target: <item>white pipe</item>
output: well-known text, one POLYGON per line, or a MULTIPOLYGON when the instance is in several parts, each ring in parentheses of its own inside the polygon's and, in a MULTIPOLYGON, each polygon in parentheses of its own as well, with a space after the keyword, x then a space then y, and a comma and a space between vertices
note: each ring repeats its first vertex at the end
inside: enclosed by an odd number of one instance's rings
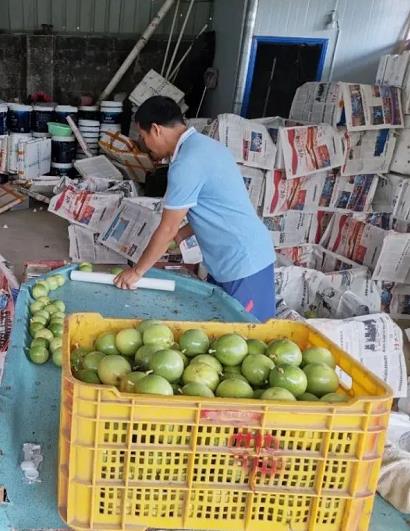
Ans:
MULTIPOLYGON (((106 273, 94 272, 85 272, 77 270, 73 270, 70 275, 70 280, 75 281, 103 284, 112 285, 116 275, 106 273)), ((175 281, 171 280, 151 278, 141 278, 132 289, 142 288, 145 289, 150 289, 164 291, 175 291, 175 281)))
POLYGON ((86 143, 82 136, 80 131, 73 120, 70 116, 66 116, 66 120, 70 126, 81 148, 87 157, 91 158, 92 157, 92 153, 90 152, 86 143))
POLYGON ((191 0, 189 5, 187 11, 185 18, 180 31, 177 42, 174 49, 165 77, 167 79, 168 79, 180 45, 182 38, 184 32, 195 0, 191 0))
POLYGON ((205 32, 208 27, 208 26, 207 22, 202 28, 198 34, 196 35, 191 44, 179 61, 174 69, 171 73, 168 79, 169 79, 170 82, 174 82, 174 80, 179 70, 183 63, 190 53, 195 43, 200 36, 205 32))
POLYGON ((172 39, 176 22, 177 16, 179 10, 180 0, 177 0, 177 3, 175 8, 174 15, 171 27, 169 36, 165 53, 161 70, 161 76, 163 76, 168 55, 169 52, 172 39))
POLYGON ((99 100, 100 101, 104 100, 112 92, 124 75, 146 44, 172 6, 175 2, 175 0, 165 0, 164 3, 147 27, 138 41, 116 73, 100 95, 99 100))

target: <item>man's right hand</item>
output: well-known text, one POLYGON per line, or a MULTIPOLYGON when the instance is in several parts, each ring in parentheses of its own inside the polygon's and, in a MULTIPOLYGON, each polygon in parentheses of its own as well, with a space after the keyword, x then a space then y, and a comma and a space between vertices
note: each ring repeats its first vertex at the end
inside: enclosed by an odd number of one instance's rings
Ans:
POLYGON ((134 268, 130 268, 118 274, 114 279, 114 285, 121 289, 136 289, 136 284, 142 277, 144 275, 134 268))

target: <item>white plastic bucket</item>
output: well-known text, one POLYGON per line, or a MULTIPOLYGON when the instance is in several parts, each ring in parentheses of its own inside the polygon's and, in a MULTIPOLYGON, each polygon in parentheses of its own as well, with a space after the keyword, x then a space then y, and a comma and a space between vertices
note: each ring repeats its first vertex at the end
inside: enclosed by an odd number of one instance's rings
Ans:
POLYGON ((122 102, 108 101, 102 101, 100 109, 100 119, 102 124, 120 124, 121 122, 123 107, 122 102))
POLYGON ((77 123, 78 119, 78 108, 73 106, 67 105, 57 105, 55 109, 55 120, 60 123, 67 125, 67 122, 66 117, 69 116, 77 123))
POLYGON ((0 135, 4 135, 7 134, 8 130, 7 121, 8 108, 7 104, 0 104, 0 135))
POLYGON ((79 109, 78 115, 80 120, 84 119, 87 120, 98 120, 99 118, 99 109, 97 105, 93 106, 80 106, 79 109))
POLYGON ((33 106, 32 121, 32 126, 33 132, 38 133, 48 133, 47 123, 53 121, 54 106, 50 105, 40 105, 38 104, 33 106))
POLYGON ((8 126, 10 131, 16 133, 29 133, 31 130, 31 124, 32 106, 28 105, 11 103, 8 107, 8 126))
POLYGON ((73 169, 73 163, 56 163, 52 162, 51 165, 51 175, 58 176, 70 176, 71 173, 73 169))

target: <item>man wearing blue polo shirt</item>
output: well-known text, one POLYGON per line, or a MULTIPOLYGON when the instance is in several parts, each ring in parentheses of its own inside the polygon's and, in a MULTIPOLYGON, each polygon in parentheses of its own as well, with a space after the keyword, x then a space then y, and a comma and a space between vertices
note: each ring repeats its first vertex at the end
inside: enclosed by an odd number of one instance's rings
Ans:
POLYGON ((171 161, 168 174, 168 184, 164 200, 164 209, 161 221, 139 261, 131 268, 118 275, 114 281, 117 287, 129 290, 160 258, 166 251, 173 238, 179 243, 194 233, 202 251, 204 263, 210 274, 208 280, 219 286, 241 303, 246 310, 262 321, 275 316, 274 273, 275 258, 272 240, 267 229, 259 219, 251 203, 239 169, 230 152, 223 144, 199 133, 193 128, 187 128, 179 107, 172 99, 160 96, 154 96, 143 103, 138 110, 135 118, 142 138, 153 156, 157 161, 169 156, 171 161), (179 230, 181 223, 186 215, 190 224, 179 230))

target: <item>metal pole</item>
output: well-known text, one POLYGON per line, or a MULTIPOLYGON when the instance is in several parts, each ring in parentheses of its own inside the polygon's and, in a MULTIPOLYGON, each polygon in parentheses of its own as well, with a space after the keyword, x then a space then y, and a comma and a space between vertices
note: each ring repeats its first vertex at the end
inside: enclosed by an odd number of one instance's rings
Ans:
POLYGON ((104 100, 107 96, 109 96, 122 78, 130 66, 137 57, 170 9, 175 2, 175 0, 165 0, 164 3, 147 27, 142 35, 114 76, 100 95, 99 100, 100 101, 104 100))
POLYGON ((173 19, 167 44, 162 66, 161 71, 161 76, 163 76, 168 55, 173 35, 176 22, 177 16, 179 10, 180 0, 178 0, 176 5, 173 19))
POLYGON ((198 34, 196 35, 191 44, 179 61, 169 76, 169 81, 174 82, 174 80, 179 70, 183 63, 190 53, 195 43, 200 36, 205 32, 208 27, 208 26, 207 22, 202 28, 198 34))
POLYGON ((187 12, 179 34, 177 42, 175 46, 174 51, 172 56, 166 73, 165 78, 168 79, 179 48, 182 38, 184 32, 195 0, 191 0, 187 10, 187 12))
POLYGON ((273 79, 276 67, 277 60, 276 56, 273 61, 270 76, 268 87, 265 98, 264 106, 263 110, 262 117, 265 117, 266 115, 268 105, 271 92, 273 79))

